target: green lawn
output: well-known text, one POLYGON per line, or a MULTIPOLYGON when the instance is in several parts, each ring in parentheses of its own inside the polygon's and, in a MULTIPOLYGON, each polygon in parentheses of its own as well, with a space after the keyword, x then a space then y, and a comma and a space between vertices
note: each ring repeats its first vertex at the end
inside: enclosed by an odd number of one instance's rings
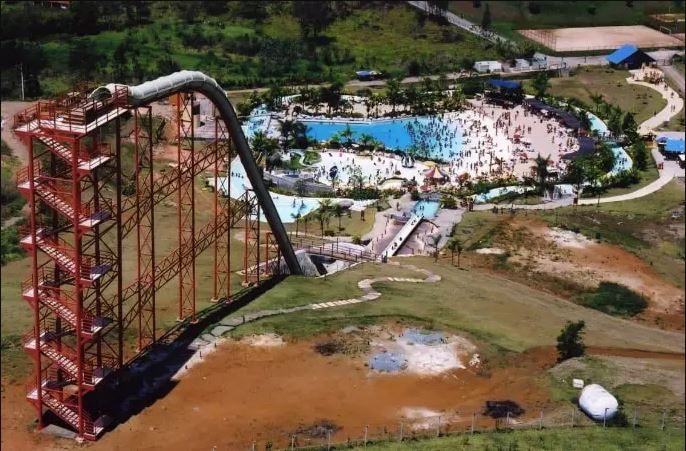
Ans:
MULTIPOLYGON (((629 71, 617 70, 606 67, 583 67, 576 70, 573 76, 566 78, 550 78, 551 87, 548 91, 552 96, 574 98, 579 100, 592 110, 595 108, 591 100, 591 95, 602 94, 606 102, 618 106, 625 112, 632 112, 638 124, 653 116, 654 112, 662 110, 667 104, 658 92, 650 88, 634 85, 630 85, 625 81, 629 76, 629 71)), ((525 90, 529 93, 534 93, 531 89, 531 81, 527 80, 524 84, 525 90)))
POLYGON ((684 449, 684 433, 682 428, 673 427, 663 431, 656 427, 631 429, 631 428, 604 428, 594 427, 567 429, 524 430, 512 432, 490 432, 471 435, 466 434, 400 443, 392 442, 357 448, 373 451, 406 451, 415 450, 419 451, 468 450, 573 450, 587 448, 596 451, 603 451, 676 450, 684 449))
POLYGON ((461 1, 449 1, 449 10, 477 24, 481 24, 485 8, 485 4, 490 3, 490 12, 492 20, 491 28, 506 37, 519 41, 525 39, 516 31, 520 29, 579 27, 613 25, 636 25, 643 24, 646 15, 678 9, 683 10, 683 4, 676 6, 672 1, 633 1, 631 8, 623 2, 565 1, 537 1, 479 2, 481 7, 475 7, 475 2, 461 1), (594 8, 592 15, 588 8, 594 8), (540 11, 536 13, 536 5, 540 11))
MULTIPOLYGON (((640 178, 639 182, 630 186, 623 188, 611 188, 602 193, 601 197, 609 197, 626 194, 642 188, 646 186, 659 178, 659 173, 651 153, 648 158, 646 169, 638 172, 640 178)), ((588 197, 590 196, 582 194, 582 197, 588 197)))
MULTIPOLYGON (((600 313, 500 277, 469 269, 460 270, 443 260, 435 264, 431 258, 413 257, 400 260, 427 268, 439 274, 443 279, 437 284, 418 284, 395 282, 387 282, 374 285, 383 294, 378 300, 349 306, 300 312, 267 318, 243 326, 232 332, 235 337, 251 333, 274 332, 289 337, 300 338, 338 329, 350 325, 381 323, 397 320, 467 335, 481 345, 481 352, 490 356, 509 351, 519 352, 534 346, 553 345, 561 327, 569 319, 585 319, 587 326, 586 343, 595 345, 683 351, 683 335, 653 329, 622 319, 600 313)), ((296 305, 350 298, 356 294, 351 282, 356 279, 354 272, 344 272, 330 276, 325 281, 294 277, 288 278, 275 289, 263 295, 252 303, 250 309, 264 309, 283 304, 297 295, 296 305)), ((377 264, 364 264, 365 275, 387 275, 390 267, 377 264)), ((401 276, 395 268, 391 268, 392 274, 401 276)))

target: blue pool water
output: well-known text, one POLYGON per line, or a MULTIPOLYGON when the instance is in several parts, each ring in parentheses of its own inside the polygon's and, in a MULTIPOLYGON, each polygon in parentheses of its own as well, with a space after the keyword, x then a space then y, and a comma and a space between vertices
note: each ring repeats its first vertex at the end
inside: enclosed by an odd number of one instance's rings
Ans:
POLYGON ((420 200, 415 205, 413 209, 414 214, 422 215, 428 219, 432 219, 436 217, 438 213, 440 207, 440 203, 436 201, 420 200))
MULTIPOLYGON (((274 204, 283 223, 291 223, 295 222, 294 216, 299 213, 302 217, 319 207, 319 200, 315 198, 304 198, 274 193, 270 192, 274 204)), ((238 198, 251 186, 246 174, 243 166, 238 157, 231 162, 230 193, 232 198, 238 198)), ((218 183, 219 189, 225 192, 228 178, 224 177, 218 177, 218 183)), ((267 221, 261 212, 260 221, 265 222, 267 221)))
POLYGON ((441 147, 435 137, 437 133, 426 133, 430 137, 426 139, 425 143, 429 150, 428 157, 449 160, 460 153, 462 146, 462 133, 455 123, 439 117, 411 117, 391 120, 381 120, 369 122, 304 120, 300 121, 307 126, 307 136, 320 141, 330 139, 333 135, 342 131, 348 126, 354 132, 353 141, 363 134, 367 134, 384 144, 387 149, 407 150, 414 144, 410 127, 415 130, 431 126, 453 131, 453 139, 443 142, 441 147))
POLYGON ((627 153, 622 147, 615 143, 609 143, 613 152, 615 157, 615 161, 613 169, 608 173, 615 176, 618 172, 627 171, 631 169, 633 164, 631 157, 627 153))

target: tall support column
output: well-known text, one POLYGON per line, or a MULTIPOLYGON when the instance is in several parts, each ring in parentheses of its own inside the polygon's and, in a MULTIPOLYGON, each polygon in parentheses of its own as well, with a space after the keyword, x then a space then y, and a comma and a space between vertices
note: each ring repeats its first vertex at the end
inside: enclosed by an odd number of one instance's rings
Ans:
POLYGON ((121 123, 118 116, 115 123, 115 151, 116 205, 115 209, 116 221, 116 264, 118 269, 116 293, 117 325, 117 364, 118 368, 122 368, 124 361, 124 353, 123 300, 122 295, 123 285, 122 250, 122 242, 123 238, 122 233, 122 192, 121 139, 121 123))
POLYGON ((30 251, 32 278, 32 289, 34 294, 33 311, 33 336, 36 347, 35 354, 32 355, 34 362, 36 382, 37 398, 36 407, 38 418, 38 428, 42 429, 44 425, 43 420, 42 373, 40 346, 41 325, 40 310, 40 301, 37 295, 39 279, 38 272, 38 258, 37 227, 37 214, 35 190, 34 137, 29 137, 29 152, 28 159, 29 167, 28 171, 29 189, 29 202, 30 213, 29 217, 31 241, 30 251))
POLYGON ((154 226, 153 177, 152 157, 153 143, 152 120, 152 107, 146 106, 135 110, 134 138, 135 142, 135 161, 137 236, 137 266, 138 288, 137 298, 138 318, 138 351, 154 343, 156 339, 155 330, 156 326, 155 313, 155 249, 154 226))
POLYGON ((230 220, 230 171, 231 151, 228 131, 218 115, 215 119, 215 150, 214 171, 215 181, 214 204, 214 226, 215 230, 214 245, 214 269, 213 298, 216 302, 223 298, 227 303, 230 298, 230 239, 231 235, 230 220), (225 198, 221 198, 219 190, 218 178, 224 161, 228 161, 228 168, 225 172, 227 179, 225 198), (221 227, 222 222, 226 220, 226 227, 221 227))
POLYGON ((194 168, 195 164, 194 145, 193 95, 186 93, 178 93, 177 98, 177 152, 179 165, 178 180, 177 214, 178 218, 179 257, 179 311, 178 320, 183 320, 190 317, 191 321, 195 321, 196 296, 195 283, 195 226, 194 203, 194 168))
POLYGON ((74 253, 73 257, 74 265, 74 295, 76 306, 76 319, 75 332, 77 368, 78 430, 80 436, 85 435, 85 408, 83 398, 85 394, 84 379, 86 367, 82 329, 84 312, 84 296, 86 288, 83 283, 84 271, 82 243, 82 233, 79 227, 81 215, 81 181, 78 169, 78 159, 82 143, 77 139, 73 144, 71 151, 72 199, 72 208, 74 213, 72 217, 73 243, 74 253))
POLYGON ((244 275, 243 286, 249 286, 255 283, 259 285, 260 279, 260 214, 261 212, 260 205, 253 191, 247 190, 240 200, 246 204, 246 213, 244 222, 245 232, 244 263, 244 275))

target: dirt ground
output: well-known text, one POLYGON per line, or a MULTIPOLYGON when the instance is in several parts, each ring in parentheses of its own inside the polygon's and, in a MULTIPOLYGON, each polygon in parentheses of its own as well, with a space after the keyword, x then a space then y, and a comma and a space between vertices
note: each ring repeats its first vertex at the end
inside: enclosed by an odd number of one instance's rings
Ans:
POLYGON ((5 101, 0 104, 2 118, 5 122, 1 135, 2 139, 8 144, 15 154, 24 165, 28 162, 28 148, 26 144, 17 138, 12 129, 14 115, 24 110, 30 106, 33 102, 9 101, 5 101))
POLYGON ((574 28, 564 28, 540 30, 519 30, 519 33, 556 51, 612 50, 616 49, 629 42, 641 48, 674 47, 683 47, 683 42, 678 39, 643 25, 629 26, 582 27, 574 28))
POLYGON ((646 263, 635 255, 616 246, 596 242, 573 232, 549 228, 545 223, 522 217, 515 217, 509 223, 510 229, 522 229, 536 237, 545 237, 545 241, 537 240, 529 241, 530 245, 518 247, 512 254, 511 261, 531 270, 544 273, 590 287, 595 287, 602 281, 608 281, 624 285, 646 296, 649 301, 648 308, 638 317, 651 324, 659 323, 664 328, 674 330, 684 330, 684 295, 683 291, 667 282, 646 263))
MULTIPOLYGON (((527 411, 518 421, 534 421, 541 408, 555 415, 555 405, 549 401, 549 394, 538 378, 555 365, 557 354, 553 347, 536 348, 473 368, 455 369, 432 377, 406 373, 394 375, 371 373, 365 364, 369 353, 323 355, 318 346, 332 337, 324 336, 278 346, 258 340, 229 341, 182 377, 178 385, 166 396, 89 446, 93 450, 167 450, 170 443, 184 443, 187 450, 229 449, 248 448, 254 440, 260 449, 270 439, 276 447, 289 445, 289 436, 295 433, 301 437, 298 444, 308 443, 304 432, 322 424, 333 424, 339 429, 332 438, 337 441, 360 437, 366 424, 370 431, 382 431, 384 425, 394 427, 401 421, 421 426, 436 414, 455 420, 471 418, 472 412, 481 413, 486 400, 513 400, 527 411)), ((23 385, 2 385, 2 449, 25 450, 34 449, 51 450, 76 448, 76 442, 32 432, 30 426, 34 411, 25 401, 23 385)), ((635 358, 665 360, 683 359, 683 355, 603 348, 589 348, 589 354, 617 355, 635 358)))
MULTIPOLYGON (((248 448, 254 439, 261 447, 268 440, 285 447, 291 434, 323 422, 330 422, 340 428, 334 438, 340 440, 361 435, 365 425, 380 428, 384 425, 395 426, 403 418, 440 414, 449 417, 471 417, 472 412, 481 412, 486 400, 511 399, 528 411, 522 418, 535 418, 539 408, 549 407, 547 391, 535 382, 535 376, 555 362, 554 349, 528 351, 517 359, 517 364, 494 367, 486 372, 470 368, 449 371, 437 376, 421 376, 409 374, 384 375, 373 373, 365 366, 367 354, 352 357, 340 354, 324 356, 314 346, 326 338, 318 337, 314 340, 291 343, 284 346, 255 346, 245 343, 229 342, 184 376, 170 394, 103 437, 89 448, 95 450, 167 450, 169 443, 186 443, 186 449, 227 449, 248 448)), ((74 442, 30 432, 28 425, 33 416, 32 408, 23 400, 23 386, 4 386, 3 404, 14 408, 2 410, 3 449, 35 449, 37 439, 42 450, 73 448, 74 442)))

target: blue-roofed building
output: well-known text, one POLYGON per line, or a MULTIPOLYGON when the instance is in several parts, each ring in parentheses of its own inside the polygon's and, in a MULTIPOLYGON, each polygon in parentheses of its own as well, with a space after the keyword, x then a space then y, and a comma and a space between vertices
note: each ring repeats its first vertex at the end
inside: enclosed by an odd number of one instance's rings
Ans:
POLYGON ((647 64, 655 61, 651 57, 634 45, 630 44, 626 44, 607 56, 606 58, 611 66, 614 67, 630 69, 635 69, 640 68, 643 64, 647 64))

